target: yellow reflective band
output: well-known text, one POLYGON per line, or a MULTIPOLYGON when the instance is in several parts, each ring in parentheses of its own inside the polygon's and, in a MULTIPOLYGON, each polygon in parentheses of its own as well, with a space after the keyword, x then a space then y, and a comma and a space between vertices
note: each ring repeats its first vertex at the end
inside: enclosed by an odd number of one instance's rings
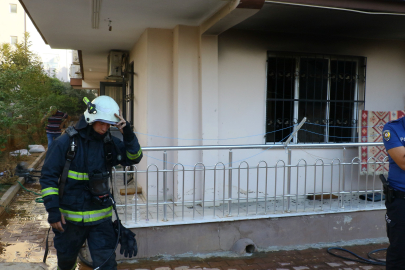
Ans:
POLYGON ((60 209, 61 212, 64 216, 66 220, 67 220, 78 222, 82 222, 80 221, 87 222, 92 222, 107 218, 112 216, 112 206, 109 207, 104 209, 93 211, 79 212, 60 209))
POLYGON ((132 154, 127 151, 126 153, 128 158, 132 160, 137 158, 141 156, 142 152, 141 148, 136 154, 132 154))
POLYGON ((57 188, 52 187, 48 188, 41 190, 42 197, 45 197, 49 195, 58 195, 58 188, 57 188))
POLYGON ((86 173, 82 173, 69 170, 68 175, 68 177, 76 180, 89 180, 88 174, 86 173))

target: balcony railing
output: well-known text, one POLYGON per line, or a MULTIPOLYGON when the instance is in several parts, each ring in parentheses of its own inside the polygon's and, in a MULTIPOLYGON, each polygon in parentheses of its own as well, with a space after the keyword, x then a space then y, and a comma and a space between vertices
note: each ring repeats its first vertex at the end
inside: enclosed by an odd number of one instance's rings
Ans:
POLYGON ((134 166, 115 169, 113 173, 114 192, 121 220, 129 227, 165 226, 169 225, 226 221, 333 213, 385 209, 381 183, 373 168, 387 164, 387 156, 382 162, 370 157, 365 163, 357 157, 347 157, 345 153, 350 148, 364 146, 382 146, 382 143, 343 143, 341 144, 291 144, 286 150, 284 145, 262 145, 196 146, 162 147, 143 147, 144 156, 148 158, 149 165, 143 169, 134 166), (182 160, 180 153, 197 152, 217 151, 225 151, 228 158, 227 162, 210 162, 211 166, 198 162, 190 167, 188 159, 182 160), (299 149, 309 151, 320 148, 329 153, 333 149, 343 154, 343 158, 318 158, 310 162, 301 158, 292 163, 291 152, 299 149), (254 163, 248 159, 234 161, 234 151, 266 151, 268 157, 254 163), (286 160, 271 161, 278 152, 287 150, 289 154, 286 160), (135 195, 121 195, 117 192, 124 189, 127 193, 129 188, 135 188, 135 195), (362 165, 367 164, 372 172, 365 174, 361 172, 362 165), (168 153, 172 156, 175 152, 178 159, 176 163, 168 161, 168 153), (161 152, 161 159, 149 155, 161 152), (143 192, 138 194, 140 187, 143 192), (150 164, 155 159, 156 163, 150 164))

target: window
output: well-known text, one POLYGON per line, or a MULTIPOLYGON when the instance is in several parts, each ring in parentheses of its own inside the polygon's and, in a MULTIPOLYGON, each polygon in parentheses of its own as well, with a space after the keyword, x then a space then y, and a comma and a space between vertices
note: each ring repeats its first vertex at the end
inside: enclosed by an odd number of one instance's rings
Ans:
POLYGON ((17 4, 10 4, 10 13, 17 13, 17 4))
POLYGON ((11 36, 10 38, 10 42, 11 44, 15 44, 19 41, 18 40, 17 36, 11 36))
POLYGON ((266 135, 266 143, 273 143, 282 142, 288 139, 293 130, 293 125, 299 123, 305 116, 307 120, 293 140, 297 143, 324 143, 357 142, 357 131, 358 111, 364 107, 366 57, 355 57, 308 54, 278 53, 268 52, 267 67, 266 135))

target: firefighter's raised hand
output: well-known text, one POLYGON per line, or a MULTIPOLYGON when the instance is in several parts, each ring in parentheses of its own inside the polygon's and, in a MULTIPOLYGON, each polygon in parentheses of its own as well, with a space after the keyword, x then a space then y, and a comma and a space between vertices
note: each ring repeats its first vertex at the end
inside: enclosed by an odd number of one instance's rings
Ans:
POLYGON ((126 120, 122 117, 120 109, 119 111, 120 115, 117 115, 115 112, 114 114, 116 117, 120 119, 120 120, 115 126, 119 129, 122 134, 123 132, 123 130, 122 130, 126 125, 126 120))

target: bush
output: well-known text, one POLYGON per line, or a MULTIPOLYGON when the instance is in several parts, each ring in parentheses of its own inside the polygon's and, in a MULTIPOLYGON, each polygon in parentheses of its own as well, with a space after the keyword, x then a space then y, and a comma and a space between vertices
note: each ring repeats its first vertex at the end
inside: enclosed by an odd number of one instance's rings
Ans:
POLYGON ((6 43, 0 45, 0 150, 4 147, 10 136, 19 135, 25 144, 39 143, 43 143, 45 135, 44 124, 41 124, 41 119, 48 111, 50 106, 55 106, 60 110, 66 112, 71 116, 76 117, 82 113, 87 108, 83 101, 83 97, 86 96, 91 100, 96 97, 91 90, 77 90, 72 88, 69 83, 63 82, 53 77, 49 77, 43 68, 42 63, 36 55, 30 51, 29 35, 26 33, 24 41, 13 46, 6 43), (21 133, 21 126, 28 127, 21 133))

